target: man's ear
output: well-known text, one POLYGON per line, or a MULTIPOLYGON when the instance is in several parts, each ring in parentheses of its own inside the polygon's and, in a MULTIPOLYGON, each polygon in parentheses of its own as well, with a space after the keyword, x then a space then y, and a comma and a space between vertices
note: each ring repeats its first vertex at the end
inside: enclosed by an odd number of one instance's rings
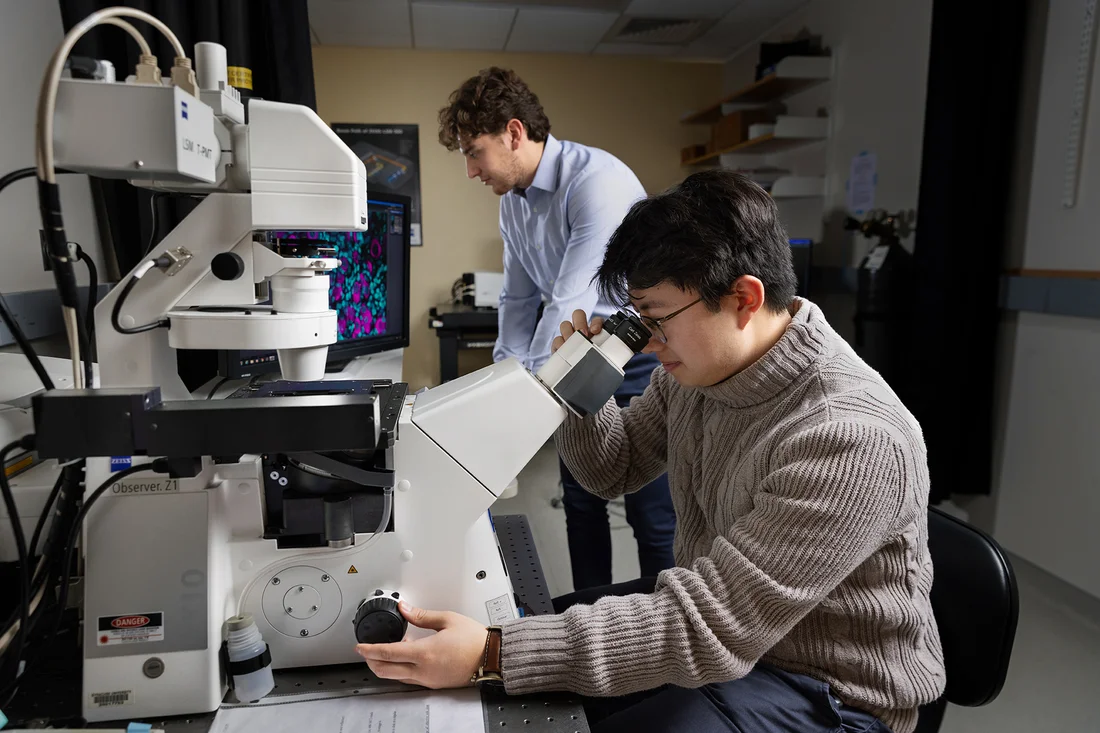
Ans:
POLYGON ((507 124, 505 130, 505 142, 512 151, 518 150, 519 146, 526 138, 526 128, 520 120, 513 118, 507 124))
POLYGON ((744 328, 752 318, 765 304, 765 290, 764 285, 760 279, 750 275, 743 275, 736 280, 731 288, 730 293, 737 312, 738 327, 744 328))

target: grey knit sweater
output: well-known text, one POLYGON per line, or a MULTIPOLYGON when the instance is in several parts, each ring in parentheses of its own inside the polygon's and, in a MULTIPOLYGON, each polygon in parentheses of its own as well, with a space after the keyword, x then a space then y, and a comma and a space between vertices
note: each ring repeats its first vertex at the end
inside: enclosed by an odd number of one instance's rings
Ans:
POLYGON ((916 707, 940 696, 945 680, 941 646, 929 599, 933 570, 927 547, 926 504, 929 486, 924 443, 919 425, 883 381, 829 325, 818 307, 799 299, 792 306, 793 320, 777 344, 749 368, 710 388, 684 388, 659 369, 646 392, 621 411, 612 400, 593 419, 568 419, 556 436, 563 457, 583 486, 607 499, 638 489, 667 470, 678 520, 674 549, 677 566, 660 574, 654 594, 609 598, 556 615, 521 618, 504 626, 502 656, 506 689, 512 693, 565 689, 591 695, 619 695, 667 684, 692 687, 744 677, 758 660, 825 681, 842 701, 875 714, 898 733, 910 733, 916 725, 916 707))

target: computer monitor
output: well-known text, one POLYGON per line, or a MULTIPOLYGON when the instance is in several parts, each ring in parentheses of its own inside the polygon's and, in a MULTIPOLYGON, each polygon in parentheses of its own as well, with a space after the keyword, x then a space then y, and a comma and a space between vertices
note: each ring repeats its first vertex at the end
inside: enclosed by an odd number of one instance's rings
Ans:
POLYGON ((345 362, 355 357, 409 346, 409 290, 411 201, 410 197, 386 193, 368 193, 367 230, 362 232, 276 232, 282 244, 291 245, 296 241, 317 245, 334 247, 341 264, 330 276, 329 304, 337 313, 338 341, 329 347, 328 360, 330 364, 345 362))
MULTIPOLYGON (((337 314, 338 341, 329 347, 328 362, 330 368, 341 365, 355 357, 408 346, 410 329, 409 303, 411 198, 391 193, 368 193, 368 229, 362 232, 292 231, 268 232, 268 238, 279 243, 280 249, 293 251, 296 244, 332 248, 342 264, 330 274, 329 305, 337 314)), ((219 354, 218 372, 222 377, 239 378, 278 371, 278 362, 274 351, 229 351, 219 354)))

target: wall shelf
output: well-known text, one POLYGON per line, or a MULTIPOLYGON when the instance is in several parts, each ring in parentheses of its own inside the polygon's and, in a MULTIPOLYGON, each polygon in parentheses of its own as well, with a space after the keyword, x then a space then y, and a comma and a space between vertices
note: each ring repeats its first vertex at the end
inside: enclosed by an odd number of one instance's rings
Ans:
POLYGON ((831 78, 832 58, 827 56, 821 57, 788 57, 778 63, 773 73, 731 94, 705 109, 689 114, 681 119, 682 124, 710 124, 719 120, 723 115, 723 105, 758 106, 781 100, 787 97, 827 81, 831 78))
POLYGON ((795 117, 782 115, 777 117, 775 132, 745 141, 736 145, 710 152, 702 156, 684 161, 683 166, 694 166, 716 161, 720 156, 729 154, 746 155, 763 155, 787 151, 826 140, 828 133, 828 118, 808 117, 795 117))

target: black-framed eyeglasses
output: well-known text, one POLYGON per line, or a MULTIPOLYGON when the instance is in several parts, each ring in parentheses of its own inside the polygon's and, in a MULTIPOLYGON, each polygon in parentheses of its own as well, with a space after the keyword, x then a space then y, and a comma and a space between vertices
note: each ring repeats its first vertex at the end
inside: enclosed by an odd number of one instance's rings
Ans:
POLYGON ((667 343, 667 337, 664 332, 662 325, 703 300, 699 298, 694 301, 667 315, 656 319, 641 314, 631 305, 627 306, 638 315, 638 317, 643 323, 661 343, 667 343))

